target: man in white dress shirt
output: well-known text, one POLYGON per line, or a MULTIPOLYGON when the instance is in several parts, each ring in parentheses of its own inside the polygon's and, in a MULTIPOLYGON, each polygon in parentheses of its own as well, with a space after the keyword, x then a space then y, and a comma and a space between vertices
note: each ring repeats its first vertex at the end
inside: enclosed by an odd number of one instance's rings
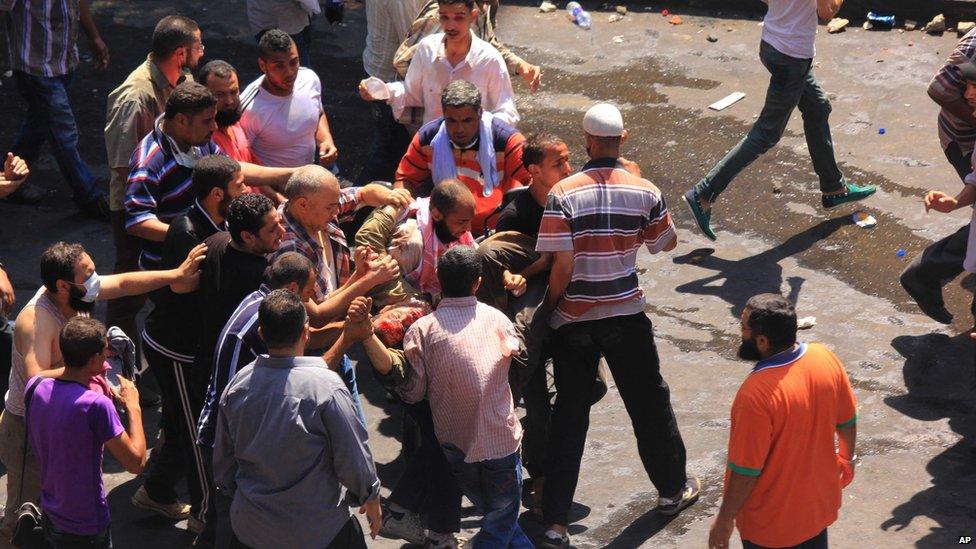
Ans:
MULTIPOLYGON (((442 116, 441 95, 445 85, 456 80, 465 80, 477 86, 483 97, 483 108, 510 125, 516 125, 519 119, 511 83, 505 62, 496 48, 475 36, 470 29, 478 13, 473 0, 439 0, 439 15, 443 32, 424 38, 418 46, 403 82, 389 82, 386 86, 394 116, 398 118, 407 107, 424 107, 423 124, 442 116)), ((381 100, 368 90, 365 79, 360 85, 360 94, 366 101, 381 100)))

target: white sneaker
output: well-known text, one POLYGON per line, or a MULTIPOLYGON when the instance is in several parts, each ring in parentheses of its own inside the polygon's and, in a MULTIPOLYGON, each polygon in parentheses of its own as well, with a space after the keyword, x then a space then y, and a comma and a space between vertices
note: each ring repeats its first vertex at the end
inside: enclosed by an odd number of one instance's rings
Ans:
POLYGON ((677 514, 682 510, 697 501, 701 488, 700 480, 696 477, 690 477, 686 481, 683 489, 681 493, 671 498, 659 497, 657 509, 659 513, 668 516, 672 516, 677 514))
POLYGON ((141 486, 132 498, 131 502, 135 507, 146 510, 152 511, 173 520, 181 520, 186 519, 190 516, 191 506, 178 501, 167 504, 160 503, 150 498, 144 486, 141 486))
POLYGON ((413 544, 421 545, 425 543, 427 537, 418 514, 407 511, 400 513, 396 513, 388 509, 384 509, 381 527, 379 532, 381 536, 394 539, 401 539, 413 544), (400 518, 394 518, 395 513, 401 515, 400 518))

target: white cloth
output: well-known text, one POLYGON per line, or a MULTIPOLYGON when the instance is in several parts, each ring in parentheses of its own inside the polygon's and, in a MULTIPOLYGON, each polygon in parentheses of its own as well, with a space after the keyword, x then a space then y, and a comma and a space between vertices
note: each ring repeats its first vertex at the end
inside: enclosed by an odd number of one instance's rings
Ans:
POLYGON ((778 51, 788 56, 800 59, 812 59, 816 53, 814 45, 818 19, 817 12, 817 0, 768 0, 768 10, 764 20, 762 40, 767 42, 778 51))
POLYGON ((399 46, 406 37, 411 25, 424 3, 423 0, 365 0, 365 7, 367 26, 367 33, 365 47, 363 53, 363 66, 367 74, 385 81, 393 80, 397 73, 393 66, 394 56, 399 46))
MULTIPOLYGON (((492 125, 493 115, 485 110, 482 115, 479 127, 479 145, 477 155, 479 163, 482 169, 483 195, 489 198, 501 181, 501 175, 496 168, 496 156, 492 131, 492 125)), ((457 166, 454 156, 454 146, 450 139, 445 122, 441 122, 440 127, 431 142, 433 158, 431 164, 432 179, 435 185, 446 179, 457 177, 457 166)))
POLYGON ((314 162, 316 149, 315 135, 320 116, 323 112, 321 101, 321 83, 315 72, 306 68, 300 68, 292 94, 286 97, 275 96, 261 87, 263 76, 248 85, 241 95, 243 110, 239 124, 250 144, 252 152, 262 165, 273 167, 300 167, 314 162))
POLYGON ((310 24, 310 15, 319 13, 320 9, 317 2, 306 1, 302 2, 291 0, 247 0, 246 5, 247 18, 252 33, 257 34, 262 31, 277 28, 291 35, 297 34, 310 24))
POLYGON ((454 80, 464 80, 472 83, 481 91, 483 108, 514 127, 520 119, 515 103, 514 94, 506 65, 500 53, 488 43, 472 35, 472 42, 467 56, 455 66, 451 66, 445 55, 444 33, 437 33, 424 38, 418 45, 404 81, 387 83, 392 97, 389 101, 395 117, 399 118, 406 107, 424 107, 424 124, 442 116, 441 97, 444 87, 454 80))

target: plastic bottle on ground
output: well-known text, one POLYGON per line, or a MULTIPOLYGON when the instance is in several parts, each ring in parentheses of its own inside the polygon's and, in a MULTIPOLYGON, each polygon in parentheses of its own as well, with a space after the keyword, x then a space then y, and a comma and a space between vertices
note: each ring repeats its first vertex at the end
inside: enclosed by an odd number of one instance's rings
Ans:
POLYGON ((582 8, 578 1, 572 1, 567 4, 566 9, 570 19, 576 23, 580 27, 584 29, 590 29, 592 20, 590 14, 582 8))

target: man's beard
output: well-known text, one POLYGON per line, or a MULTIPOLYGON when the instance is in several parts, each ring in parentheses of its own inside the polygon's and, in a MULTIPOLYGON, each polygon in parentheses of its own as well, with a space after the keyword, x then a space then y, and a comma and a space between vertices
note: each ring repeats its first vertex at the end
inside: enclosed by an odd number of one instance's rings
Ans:
POLYGON ((92 312, 96 304, 95 302, 87 302, 82 299, 86 294, 86 290, 82 289, 78 292, 76 287, 72 286, 69 292, 69 307, 76 312, 84 313, 88 313, 92 312))
POLYGON ((219 214, 222 218, 226 219, 227 213, 228 208, 231 201, 225 191, 225 196, 223 200, 219 203, 217 208, 219 214))
POLYGON ((224 110, 216 112, 214 120, 219 127, 228 127, 233 125, 239 121, 241 117, 241 114, 237 108, 232 110, 224 110))
POLYGON ((435 234, 440 241, 445 244, 451 243, 459 239, 451 233, 444 220, 438 221, 433 221, 433 226, 435 234))
POLYGON ((738 352, 738 357, 744 360, 751 361, 758 361, 763 358, 754 339, 747 340, 743 340, 740 345, 738 352))

